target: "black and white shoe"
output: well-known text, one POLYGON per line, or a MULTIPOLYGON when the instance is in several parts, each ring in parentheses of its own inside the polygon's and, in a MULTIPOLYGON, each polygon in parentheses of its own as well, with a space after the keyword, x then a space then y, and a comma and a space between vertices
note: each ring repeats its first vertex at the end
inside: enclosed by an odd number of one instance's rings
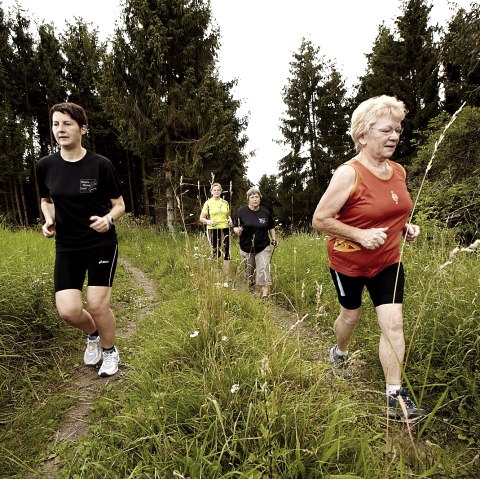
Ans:
POLYGON ((387 404, 387 414, 389 418, 399 422, 414 423, 426 417, 428 413, 425 409, 419 408, 409 396, 408 390, 405 388, 401 388, 394 394, 385 395, 385 400, 387 404))

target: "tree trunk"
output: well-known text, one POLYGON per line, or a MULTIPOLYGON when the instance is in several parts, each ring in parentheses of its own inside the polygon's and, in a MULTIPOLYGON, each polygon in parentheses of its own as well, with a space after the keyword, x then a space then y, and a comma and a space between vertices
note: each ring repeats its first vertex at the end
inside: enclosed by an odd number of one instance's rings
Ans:
POLYGON ((130 202, 130 210, 133 216, 135 216, 134 195, 132 181, 132 163, 129 152, 125 151, 126 162, 127 166, 127 170, 128 186, 130 202))
POLYGON ((169 231, 173 232, 174 228, 175 211, 174 207, 175 207, 174 203, 175 201, 174 197, 173 182, 173 175, 171 170, 166 170, 165 173, 166 183, 167 181, 166 190, 166 197, 167 219, 167 226, 169 231))
POLYGON ((32 172, 34 180, 35 189, 36 195, 36 200, 39 218, 42 219, 43 215, 43 214, 41 210, 41 203, 40 194, 37 181, 36 166, 35 161, 32 166, 32 172))
POLYGON ((28 218, 26 201, 24 188, 23 181, 19 180, 20 197, 21 205, 21 211, 20 209, 22 220, 22 225, 24 226, 28 226, 29 224, 28 218))
POLYGON ((147 217, 151 217, 150 210, 150 204, 148 188, 146 178, 146 165, 144 157, 140 158, 141 174, 141 180, 143 188, 143 207, 144 213, 147 217))
POLYGON ((21 226, 23 226, 23 222, 21 212, 20 202, 17 185, 15 177, 11 177, 11 181, 13 194, 14 204, 14 217, 17 217, 18 223, 21 226))

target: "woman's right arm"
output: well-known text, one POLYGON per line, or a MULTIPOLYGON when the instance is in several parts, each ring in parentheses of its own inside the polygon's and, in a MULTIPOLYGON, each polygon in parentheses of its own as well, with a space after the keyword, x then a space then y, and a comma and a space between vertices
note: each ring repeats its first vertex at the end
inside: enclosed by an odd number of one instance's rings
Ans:
POLYGON ((356 174, 354 169, 348 165, 341 165, 334 174, 327 189, 318 204, 312 219, 312 225, 317 231, 325 233, 332 236, 339 237, 356 242, 360 244, 367 249, 374 249, 384 244, 387 234, 384 232, 389 228, 377 228, 363 229, 348 225, 335 218, 337 214, 345 204, 349 197, 355 183, 356 174))
POLYGON ((42 233, 48 238, 52 238, 55 234, 55 209, 53 201, 50 196, 49 197, 41 198, 41 209, 45 219, 45 223, 42 227, 42 233))
POLYGON ((243 230, 242 226, 241 225, 241 220, 239 216, 239 212, 238 209, 235 213, 233 223, 233 232, 239 236, 242 234, 243 230))
POLYGON ((202 211, 199 218, 200 223, 207 225, 208 223, 207 213, 206 213, 202 211))

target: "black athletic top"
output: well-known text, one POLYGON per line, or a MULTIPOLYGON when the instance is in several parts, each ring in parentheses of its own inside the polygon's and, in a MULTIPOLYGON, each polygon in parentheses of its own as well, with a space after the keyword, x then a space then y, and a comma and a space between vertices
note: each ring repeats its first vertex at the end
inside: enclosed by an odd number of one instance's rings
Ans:
POLYGON ((243 227, 243 231, 239 238, 241 251, 248 253, 252 252, 256 254, 264 250, 270 243, 268 232, 275 227, 275 223, 271 214, 266 208, 260 207, 258 211, 253 211, 247 206, 238 208, 234 216, 234 227, 243 227))
POLYGON ((104 233, 99 233, 90 227, 91 222, 90 217, 94 215, 102 217, 110 212, 111 204, 110 200, 121 197, 120 182, 112 164, 109 159, 88 150, 86 154, 81 160, 73 162, 65 161, 58 152, 40 159, 36 165, 38 186, 41 198, 52 197, 55 209, 56 237, 56 247, 58 251, 71 251, 117 243, 117 237, 115 227, 104 233))

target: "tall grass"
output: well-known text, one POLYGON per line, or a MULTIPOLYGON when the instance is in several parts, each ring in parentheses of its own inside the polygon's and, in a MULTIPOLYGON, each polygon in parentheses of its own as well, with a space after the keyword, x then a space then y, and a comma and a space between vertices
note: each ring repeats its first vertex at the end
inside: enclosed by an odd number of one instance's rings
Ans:
MULTIPOLYGON (((58 425, 78 396, 78 390, 71 391, 72 374, 78 365, 84 346, 84 338, 80 332, 65 325, 58 317, 54 303, 53 280, 54 242, 47 240, 40 235, 38 230, 17 230, 13 232, 4 227, 0 231, 0 242, 2 249, 0 260, 0 277, 2 281, 2 293, 0 297, 0 478, 24 477, 24 473, 45 453, 45 446, 53 437, 58 425)), ((117 308, 121 307, 124 297, 121 287, 117 299, 117 308)), ((130 285, 129 278, 124 278, 123 283, 130 285)))
MULTIPOLYGON (((140 322, 134 340, 124 346, 122 360, 128 374, 109 388, 93 408, 89 436, 64 444, 58 452, 63 469, 60 477, 77 478, 117 477, 126 478, 348 478, 473 477, 478 467, 478 427, 480 416, 475 398, 478 394, 479 348, 478 297, 478 254, 458 255, 448 268, 440 269, 454 245, 448 236, 440 232, 431 240, 406 249, 404 257, 407 280, 405 311, 406 338, 409 343, 405 377, 423 406, 435 411, 429 421, 409 431, 403 425, 385 424, 382 397, 383 377, 377 356, 378 330, 374 313, 366 298, 363 318, 355 334, 352 349, 357 355, 356 377, 352 383, 333 377, 324 359, 333 339, 332 325, 338 306, 328 270, 323 236, 300 234, 283 238, 273 258, 274 300, 290 311, 291 324, 301 320, 306 329, 299 335, 286 333, 278 324, 279 309, 275 304, 265 303, 242 288, 223 288, 221 264, 210 260, 207 242, 202 235, 189 235, 188 248, 184 236, 126 225, 119 227, 121 254, 147 273, 156 285, 156 296, 140 322)), ((128 296, 139 294, 121 273, 113 296, 128 302, 128 296)), ((232 267, 239 285, 243 280, 235 247, 232 267)), ((39 459, 29 457, 30 465, 39 459)))

